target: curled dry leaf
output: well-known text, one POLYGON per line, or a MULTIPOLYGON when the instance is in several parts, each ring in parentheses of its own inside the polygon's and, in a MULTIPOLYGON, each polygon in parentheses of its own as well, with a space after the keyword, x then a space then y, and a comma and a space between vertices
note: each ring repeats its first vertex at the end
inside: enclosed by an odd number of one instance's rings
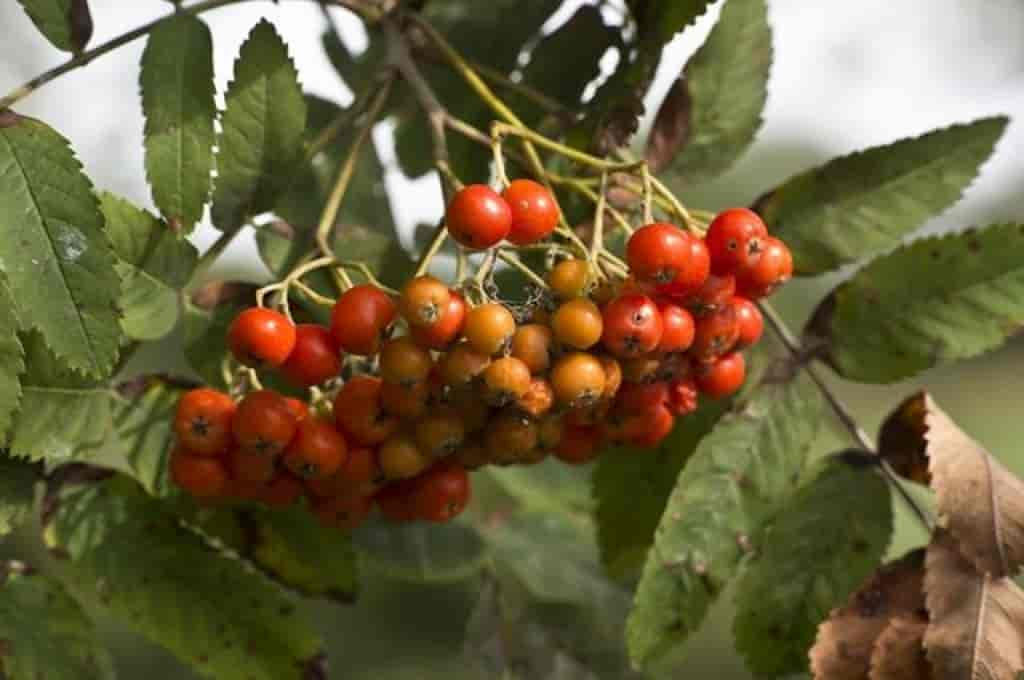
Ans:
POLYGON ((909 553, 897 561, 884 565, 851 595, 844 607, 833 610, 828 620, 819 627, 817 638, 809 653, 812 675, 817 680, 863 680, 868 677, 875 642, 895 617, 920 617, 924 608, 923 583, 924 549, 919 549, 909 553))
POLYGON ((923 639, 928 624, 926 617, 919 615, 895 617, 875 642, 870 661, 870 673, 869 680, 931 680, 933 676, 931 667, 926 657, 923 639))
POLYGON ((652 171, 657 172, 668 165, 680 147, 686 140, 689 134, 692 104, 685 77, 680 77, 672 85, 657 114, 647 142, 645 157, 652 171))
POLYGON ((878 443, 878 454, 889 463, 893 470, 902 476, 915 482, 926 485, 930 483, 925 435, 928 430, 925 423, 926 405, 926 393, 918 392, 905 400, 887 417, 880 429, 878 443))
POLYGON ((935 403, 930 396, 924 395, 927 450, 932 487, 936 492, 938 508, 954 538, 958 541, 964 554, 978 571, 997 577, 1012 575, 1024 562, 1024 483, 1010 472, 982 446, 964 433, 935 403))
POLYGON ((927 607, 931 620, 924 637, 924 643, 936 680, 1015 680, 1024 669, 1022 650, 1024 646, 1024 593, 1012 580, 979 574, 963 554, 954 537, 948 531, 938 530, 927 550, 924 585, 927 607))

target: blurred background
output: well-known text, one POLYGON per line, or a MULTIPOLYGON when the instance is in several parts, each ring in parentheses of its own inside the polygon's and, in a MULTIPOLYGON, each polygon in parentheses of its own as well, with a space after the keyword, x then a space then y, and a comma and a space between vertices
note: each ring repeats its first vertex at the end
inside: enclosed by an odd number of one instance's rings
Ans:
MULTIPOLYGON (((747 203, 788 176, 840 154, 987 115, 1024 113, 1024 4, 1017 0, 863 0, 854 4, 835 0, 771 0, 775 55, 764 126, 755 144, 733 169, 711 184, 686 189, 687 202, 709 209, 747 203)), ((328 637, 333 679, 467 677, 460 657, 463 631, 479 590, 476 582, 426 588, 378 579, 366 584, 358 604, 345 608, 319 603, 307 605, 328 637)), ((136 71, 144 43, 140 40, 46 87, 18 106, 19 112, 42 118, 69 138, 97 187, 121 194, 140 205, 152 206, 143 173, 141 112, 136 71)), ((888 410, 916 388, 927 387, 946 410, 1017 473, 1023 475, 1024 343, 1012 342, 1002 350, 953 367, 932 371, 909 383, 874 388, 834 382, 870 432, 888 410)), ((223 92, 239 45, 261 16, 272 20, 289 45, 306 90, 343 104, 351 97, 319 48, 324 19, 314 3, 251 2, 205 14, 215 36, 218 89, 223 92)), ((957 206, 925 226, 930 233, 1001 221, 1024 221, 1024 166, 1017 153, 1024 145, 1024 123, 1014 120, 976 184, 957 206)), ((16 2, 0 2, 0 91, 7 91, 36 74, 61 62, 62 57, 38 34, 16 2)), ((669 663, 671 677, 704 677, 712 671, 722 680, 749 677, 731 650, 728 592, 702 630, 686 646, 682 663, 669 663)), ((437 220, 442 208, 436 180, 429 176, 411 183, 395 168, 388 129, 382 125, 374 139, 386 164, 393 209, 408 245, 416 222, 437 220)), ((110 628, 122 678, 191 678, 168 654, 117 628, 110 628)), ((91 0, 96 44, 157 17, 171 6, 152 0, 91 0)), ((698 24, 669 45, 647 108, 654 109, 690 54, 701 44, 719 11, 717 5, 698 24)), ((833 281, 795 282, 780 297, 779 305, 794 324, 800 324, 833 281)), ((234 242, 221 269, 255 280, 264 275, 250 233, 234 242)), ((340 9, 333 15, 347 43, 356 51, 366 44, 359 22, 340 9)), ((902 520, 892 550, 896 554, 923 539, 908 522, 902 520)), ((194 236, 200 248, 210 244, 217 234, 206 224, 194 236)), ((581 2, 570 0, 549 26, 566 19, 581 2)), ((837 433, 821 443, 822 449, 844 445, 837 433)))

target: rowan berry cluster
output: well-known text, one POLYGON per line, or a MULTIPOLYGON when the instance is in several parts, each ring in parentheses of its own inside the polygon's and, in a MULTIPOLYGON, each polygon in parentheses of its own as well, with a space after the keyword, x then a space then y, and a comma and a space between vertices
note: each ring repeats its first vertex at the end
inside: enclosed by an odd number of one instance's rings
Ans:
MULTIPOLYGON (((230 496, 285 507, 304 495, 326 526, 356 527, 376 504, 390 520, 449 520, 464 510, 471 493, 467 471, 486 465, 534 464, 552 456, 572 465, 592 461, 608 444, 655 447, 671 432, 676 418, 694 412, 700 398, 720 399, 740 389, 746 373, 742 350, 759 341, 764 324, 754 300, 768 295, 793 273, 789 251, 751 210, 735 209, 718 214, 702 237, 669 223, 653 222, 633 232, 626 245, 627 277, 597 276, 592 258, 571 256, 555 263, 545 274, 546 289, 527 307, 507 305, 475 290, 478 299, 429 275, 414 276, 396 296, 369 282, 346 289, 333 306, 330 327, 294 323, 277 311, 256 306, 241 313, 230 328, 227 342, 235 359, 246 366, 275 370, 296 387, 316 387, 321 398, 310 405, 265 389, 249 392, 237 403, 225 393, 197 388, 182 397, 175 422, 179 444, 170 461, 173 480, 196 497, 230 496)), ((500 195, 484 185, 470 185, 454 195, 445 215, 449 235, 469 250, 489 249, 504 241, 522 247, 549 238, 560 218, 556 200, 545 187, 529 180, 516 180, 500 195)))

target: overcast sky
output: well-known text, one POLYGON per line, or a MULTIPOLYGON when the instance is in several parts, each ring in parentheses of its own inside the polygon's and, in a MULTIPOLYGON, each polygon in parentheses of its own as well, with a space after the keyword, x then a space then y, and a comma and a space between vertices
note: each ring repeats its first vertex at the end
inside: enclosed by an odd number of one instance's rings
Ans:
MULTIPOLYGON (((1024 4, 1016 0, 861 0, 853 4, 842 0, 773 0, 770 4, 775 34, 775 57, 765 124, 750 154, 754 160, 788 144, 809 148, 812 158, 792 162, 798 167, 779 167, 779 180, 812 162, 949 124, 991 114, 1024 112, 1024 4)), ((145 205, 151 205, 142 166, 142 123, 137 84, 137 65, 145 42, 139 41, 57 81, 19 105, 19 111, 42 118, 69 137, 96 184, 145 205)), ((349 95, 318 48, 322 18, 314 3, 250 2, 206 14, 215 34, 217 81, 222 93, 240 43, 259 18, 268 16, 287 40, 307 90, 344 103, 349 95)), ((1007 219, 1024 219, 1024 208, 1017 208, 1011 198, 1024 184, 1024 166, 1018 156, 1024 145, 1024 126, 1015 121, 1001 143, 996 157, 984 169, 983 181, 969 192, 966 200, 929 228, 959 227, 994 215, 1007 219)), ((16 3, 7 0, 0 9, 0 90, 7 90, 39 71, 58 63, 63 57, 39 36, 16 3)), ((155 0, 92 0, 96 44, 154 18, 170 6, 155 0)), ((670 45, 651 99, 657 102, 690 53, 700 44, 717 14, 717 9, 670 45)), ((433 221, 442 209, 431 179, 406 188, 410 199, 395 207, 398 218, 406 228, 419 218, 433 221)), ((363 43, 355 22, 340 9, 336 16, 355 46, 363 43)), ((245 238, 231 254, 242 258, 251 256, 252 241, 245 238)), ((750 201, 749 189, 738 182, 734 202, 750 201)), ((196 233, 199 244, 208 243, 216 233, 207 227, 196 233)), ((403 182, 394 172, 388 182, 403 182)))

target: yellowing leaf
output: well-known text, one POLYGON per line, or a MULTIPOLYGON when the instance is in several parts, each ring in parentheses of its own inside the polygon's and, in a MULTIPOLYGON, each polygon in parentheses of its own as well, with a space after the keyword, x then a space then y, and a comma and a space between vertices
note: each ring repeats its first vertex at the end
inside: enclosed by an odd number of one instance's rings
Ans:
POLYGON ((960 544, 962 552, 978 571, 997 577, 1012 575, 1024 562, 1024 483, 1010 472, 982 446, 967 435, 938 407, 930 397, 926 396, 927 451, 930 461, 931 484, 936 492, 939 512, 946 521, 950 533, 960 544))
POLYGON ((956 540, 950 533, 938 529, 927 551, 924 585, 927 607, 931 620, 924 637, 924 643, 937 680, 1015 680, 1024 669, 1024 593, 1012 580, 979 574, 961 552, 956 540))

